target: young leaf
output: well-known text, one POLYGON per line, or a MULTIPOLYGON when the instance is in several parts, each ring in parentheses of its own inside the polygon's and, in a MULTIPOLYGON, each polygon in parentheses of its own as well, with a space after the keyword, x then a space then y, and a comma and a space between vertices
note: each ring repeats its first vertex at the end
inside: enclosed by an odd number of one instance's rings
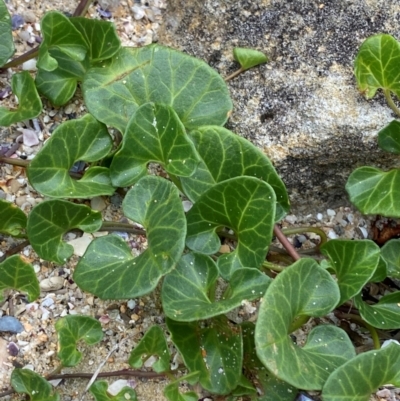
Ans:
POLYGON ((391 36, 386 34, 380 34, 369 37, 361 46, 355 61, 355 75, 359 89, 366 95, 367 99, 372 98, 378 89, 389 90, 393 92, 400 98, 400 71, 398 67, 400 60, 400 43, 391 36))
POLYGON ((4 65, 13 54, 14 52, 14 47, 11 26, 11 19, 6 6, 3 0, 0 0, 0 67, 4 65))
POLYGON ((335 271, 340 291, 340 298, 339 305, 343 303, 359 293, 364 285, 370 281, 378 265, 380 257, 380 248, 374 242, 367 240, 352 241, 348 240, 335 240, 326 242, 321 248, 321 253, 330 258, 330 267, 335 271))
POLYGON ((25 262, 19 255, 14 255, 7 258, 4 262, 0 263, 0 302, 3 301, 2 291, 6 289, 11 288, 28 293, 28 302, 32 302, 39 297, 40 293, 39 283, 33 268, 30 264, 25 262))
POLYGON ((165 277, 162 289, 162 301, 165 314, 172 319, 179 321, 191 321, 205 319, 225 313, 241 305, 244 300, 253 300, 261 297, 272 280, 257 269, 245 268, 238 269, 234 272, 229 283, 229 288, 219 301, 215 302, 211 301, 208 294, 211 288, 215 288, 219 274, 218 269, 213 260, 206 255, 189 253, 182 257, 175 269, 165 277))
POLYGON ((61 264, 65 263, 73 253, 73 247, 62 240, 63 235, 74 228, 78 228, 86 232, 94 232, 100 229, 102 222, 101 214, 84 205, 75 204, 64 200, 49 200, 38 204, 34 207, 29 215, 27 225, 27 231, 32 247, 41 258, 61 264))
POLYGON ((194 391, 190 391, 183 393, 180 392, 179 385, 182 381, 188 381, 196 383, 198 380, 199 372, 194 372, 180 378, 177 380, 167 385, 164 389, 164 394, 166 398, 170 401, 196 401, 200 398, 198 396, 194 391))
POLYGON ((23 71, 13 75, 11 84, 13 93, 18 97, 19 104, 17 110, 9 110, 3 107, 0 107, 0 126, 9 126, 17 122, 34 118, 40 114, 42 110, 42 103, 38 94, 33 80, 28 71, 23 71))
POLYGON ((309 334, 306 344, 301 348, 294 344, 288 333, 290 328, 296 317, 305 316, 320 317, 330 312, 338 304, 340 297, 338 285, 327 271, 323 269, 312 259, 301 259, 286 269, 276 277, 267 290, 261 305, 256 326, 255 341, 258 356, 262 363, 277 377, 298 388, 309 390, 320 390, 330 374, 349 359, 355 356, 355 350, 349 338, 343 330, 331 325, 323 325, 315 327, 309 334))
POLYGON ((381 130, 379 131, 378 136, 378 144, 380 148, 386 151, 391 153, 400 154, 400 121, 394 120, 381 130))
POLYGON ((11 385, 17 393, 21 393, 29 395, 31 401, 58 401, 61 399, 57 393, 54 393, 51 385, 45 378, 34 372, 28 369, 15 368, 11 375, 11 385))
POLYGON ((395 278, 400 279, 400 239, 392 239, 385 243, 385 244, 381 249, 381 254, 382 258, 386 261, 387 265, 387 276, 395 278))
POLYGON ((205 126, 190 132, 190 136, 195 144, 196 149, 202 159, 193 175, 186 177, 181 177, 181 182, 186 195, 194 202, 208 189, 217 183, 239 176, 249 176, 261 179, 271 185, 275 192, 277 201, 275 221, 280 221, 289 210, 289 201, 287 192, 285 186, 270 161, 263 152, 250 142, 243 138, 222 127, 214 126, 205 126))
POLYGON ((101 67, 91 68, 85 76, 83 84, 83 93, 88 110, 99 120, 124 132, 129 120, 140 105, 151 102, 167 105, 173 108, 187 129, 192 129, 202 125, 224 125, 232 109, 232 105, 226 84, 218 74, 204 62, 174 50, 155 44, 140 48, 122 48, 115 57, 103 63, 101 67))
POLYGON ((233 51, 234 58, 241 66, 242 70, 246 70, 258 65, 268 62, 268 57, 263 53, 259 51, 252 49, 236 47, 233 51))
POLYGON ((393 343, 379 350, 374 350, 363 353, 350 360, 332 373, 329 377, 323 388, 322 395, 324 401, 368 401, 371 395, 381 386, 385 384, 390 383, 396 386, 400 386, 400 345, 393 343))
POLYGON ((132 351, 129 358, 129 365, 134 368, 140 368, 147 359, 152 356, 157 356, 158 360, 152 365, 152 369, 157 372, 169 371, 170 353, 162 329, 158 326, 152 326, 145 334, 136 347, 132 351))
POLYGON ((23 211, 13 204, 4 200, 0 199, 0 233, 4 234, 18 237, 22 234, 26 227, 27 218, 23 211))
POLYGON ((93 118, 89 113, 82 118, 65 122, 56 129, 50 138, 29 165, 28 170, 28 177, 31 184, 37 191, 47 196, 58 198, 64 197, 71 198, 87 198, 102 195, 111 195, 114 191, 110 181, 108 169, 103 167, 90 167, 80 180, 75 180, 70 177, 69 171, 76 161, 94 162, 106 156, 112 148, 112 140, 106 127, 93 118))
POLYGON ((192 143, 186 134, 185 129, 178 116, 171 107, 152 103, 147 103, 139 107, 129 122, 124 135, 121 149, 115 155, 110 168, 113 185, 120 187, 132 185, 147 173, 147 163, 152 162, 157 162, 162 164, 167 173, 180 176, 188 176, 193 174, 199 161, 197 153, 192 143))
POLYGON ((113 396, 109 395, 108 391, 108 385, 106 381, 95 381, 89 390, 95 398, 95 401, 138 401, 135 390, 127 386, 121 389, 121 390, 117 395, 113 396))
POLYGON ((209 321, 208 325, 199 325, 199 322, 188 323, 184 322, 177 322, 167 318, 166 322, 173 342, 179 351, 184 361, 190 372, 199 372, 199 383, 205 389, 213 393, 220 394, 226 394, 235 388, 241 376, 242 362, 242 337, 240 328, 237 327, 231 328, 225 316, 220 316, 209 321))
POLYGON ((85 341, 89 346, 95 344, 101 341, 103 337, 103 334, 100 322, 95 319, 88 316, 68 315, 61 318, 56 322, 55 327, 58 333, 59 347, 58 357, 59 357, 63 366, 71 367, 77 365, 80 361, 83 354, 76 349, 76 344, 81 340, 85 341))
POLYGON ((186 232, 186 221, 178 190, 169 182, 159 177, 148 176, 143 178, 126 194, 123 204, 124 214, 130 219, 143 225, 147 231, 148 248, 135 259, 132 255, 131 250, 120 237, 113 235, 97 238, 91 243, 75 269, 74 278, 79 287, 98 296, 103 299, 124 299, 137 297, 150 292, 155 288, 161 277, 171 271, 176 265, 183 251, 186 232))
POLYGON ((265 259, 271 239, 275 215, 276 196, 270 185, 256 178, 243 176, 226 180, 215 185, 203 193, 187 214, 187 231, 186 245, 192 250, 206 254, 214 254, 220 249, 220 240, 216 232, 219 227, 228 227, 233 229, 238 239, 237 248, 232 252, 219 257, 217 264, 222 277, 228 281, 235 270, 244 267, 250 267, 259 268, 265 259))

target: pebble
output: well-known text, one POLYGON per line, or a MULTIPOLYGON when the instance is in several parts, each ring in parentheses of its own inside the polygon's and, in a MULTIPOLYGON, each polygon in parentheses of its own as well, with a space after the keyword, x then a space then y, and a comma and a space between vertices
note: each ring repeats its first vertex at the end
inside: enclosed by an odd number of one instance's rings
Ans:
POLYGON ((36 71, 37 68, 36 67, 37 60, 35 59, 30 59, 22 64, 22 69, 26 71, 36 71))
POLYGON ((183 208, 185 213, 189 211, 193 205, 192 202, 186 200, 182 202, 183 208))
POLYGON ((335 216, 336 214, 336 212, 335 211, 331 209, 327 209, 327 215, 331 217, 335 216))
POLYGON ((4 316, 0 318, 0 332, 20 333, 25 330, 24 329, 23 325, 19 322, 19 320, 11 316, 4 316))
POLYGON ((7 346, 7 350, 8 352, 11 356, 16 357, 18 355, 19 351, 19 347, 14 342, 10 342, 7 346))
POLYGON ((28 42, 31 37, 30 33, 28 31, 24 30, 19 32, 18 33, 18 37, 19 35, 20 39, 26 42, 28 42))
POLYGON ((72 245, 74 249, 74 254, 81 257, 83 256, 93 239, 93 236, 87 233, 83 233, 83 235, 82 236, 72 240, 67 243, 71 245, 72 245))
POLYGON ((24 129, 22 130, 23 138, 23 143, 25 146, 29 146, 29 147, 38 145, 39 144, 39 140, 36 132, 32 130, 28 129, 24 129))
POLYGON ((286 221, 291 224, 295 224, 297 220, 297 216, 293 215, 287 215, 285 218, 286 221))
POLYGON ((21 187, 21 185, 18 180, 14 179, 12 179, 9 183, 9 185, 11 192, 16 193, 21 187))
POLYGON ((64 285, 64 279, 63 277, 55 276, 56 277, 47 278, 41 281, 40 284, 40 289, 43 291, 53 291, 61 289, 64 285))
POLYGON ((12 30, 16 30, 20 28, 24 25, 24 18, 20 15, 16 14, 12 16, 11 20, 12 26, 12 30))
POLYGON ((103 198, 103 197, 98 196, 93 198, 92 197, 90 204, 91 202, 91 207, 93 210, 100 211, 104 210, 106 207, 107 206, 103 198))
POLYGON ((35 23, 36 21, 36 17, 35 13, 31 10, 26 10, 22 15, 26 22, 31 23, 35 23))
POLYGON ((136 304, 136 302, 135 301, 131 299, 132 300, 128 300, 127 305, 129 309, 133 310, 135 308, 136 304))
POLYGON ((108 393, 113 396, 117 396, 117 395, 124 387, 129 386, 129 384, 128 380, 125 380, 121 379, 114 382, 108 387, 107 392, 108 393))

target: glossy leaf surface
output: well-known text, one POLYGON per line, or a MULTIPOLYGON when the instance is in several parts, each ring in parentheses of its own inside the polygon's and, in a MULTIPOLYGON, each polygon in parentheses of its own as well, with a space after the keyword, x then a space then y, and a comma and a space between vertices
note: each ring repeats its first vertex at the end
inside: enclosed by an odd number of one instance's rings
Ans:
POLYGON ((83 85, 83 94, 89 111, 99 120, 124 132, 129 120, 140 105, 151 102, 167 105, 173 108, 187 129, 192 129, 205 124, 224 125, 232 109, 232 105, 227 87, 222 78, 210 67, 204 62, 174 50, 158 45, 151 45, 141 48, 122 48, 117 56, 108 61, 104 62, 102 66, 90 69, 85 77, 83 85))
POLYGON ((168 173, 180 176, 188 176, 193 174, 199 162, 196 150, 186 134, 185 129, 178 116, 171 107, 152 103, 147 103, 138 108, 128 125, 123 138, 122 148, 114 156, 111 166, 111 176, 114 186, 122 187, 131 185, 147 173, 147 163, 152 162, 160 163, 168 173))
POLYGON ((56 129, 50 138, 29 165, 28 170, 28 177, 31 184, 35 189, 46 196, 72 198, 88 198, 103 195, 111 195, 114 191, 109 178, 109 172, 107 168, 94 166, 86 170, 84 175, 80 180, 75 180, 70 177, 69 171, 76 161, 94 162, 104 158, 112 148, 112 140, 106 127, 93 118, 89 113, 82 118, 65 122, 56 129))
POLYGON ((114 396, 110 395, 107 391, 108 389, 108 385, 106 381, 95 381, 89 390, 95 398, 95 401, 137 401, 136 391, 129 387, 125 387, 121 389, 121 390, 118 394, 114 396))
POLYGON ((187 232, 186 245, 194 251, 206 254, 213 254, 219 251, 220 245, 220 240, 216 232, 219 227, 228 227, 234 231, 238 239, 238 246, 233 252, 220 256, 217 263, 221 276, 228 281, 235 270, 244 267, 250 267, 259 268, 265 259, 272 236, 275 214, 276 196, 270 185, 256 178, 248 177, 237 177, 218 183, 203 193, 187 214, 187 232))
POLYGON ((395 278, 400 279, 400 239, 392 239, 385 243, 385 244, 381 249, 381 254, 382 258, 386 261, 387 265, 387 276, 395 278))
POLYGON ((400 154, 400 121, 394 120, 381 130, 378 134, 378 144, 380 148, 391 153, 400 154))
POLYGON ((24 212, 15 205, 0 198, 0 233, 7 235, 18 236, 22 234, 26 227, 27 218, 24 212))
POLYGON ((193 381, 196 383, 198 379, 198 372, 193 372, 167 385, 164 389, 164 394, 166 398, 170 401, 198 401, 199 397, 196 393, 192 391, 188 391, 184 393, 180 393, 180 383, 185 380, 189 381, 193 381))
POLYGON ((334 326, 328 325, 317 326, 309 334, 306 344, 301 348, 294 344, 288 333, 290 328, 296 317, 305 316, 319 317, 325 315, 335 308, 339 301, 340 295, 338 286, 330 274, 311 259, 302 259, 287 268, 275 278, 266 291, 260 309, 256 326, 255 341, 258 356, 262 363, 277 377, 298 388, 309 390, 321 389, 330 374, 349 359, 355 356, 355 350, 350 340, 344 331, 334 326))
POLYGON ((210 289, 215 288, 219 274, 217 266, 211 258, 205 255, 189 253, 183 256, 174 270, 165 277, 162 289, 163 310, 167 316, 177 321, 191 321, 205 319, 225 313, 241 305, 244 300, 253 300, 261 297, 272 280, 257 269, 245 268, 237 270, 233 273, 229 284, 229 288, 222 296, 220 300, 214 302, 209 299, 216 294, 209 294, 210 289))
POLYGON ((80 361, 82 357, 82 353, 76 349, 78 341, 83 340, 89 345, 95 344, 101 341, 103 337, 103 333, 100 322, 97 320, 88 316, 68 315, 57 320, 55 327, 58 333, 59 347, 58 357, 59 357, 63 366, 67 366, 71 367, 77 365, 80 361))
POLYGON ((103 299, 122 299, 133 298, 148 293, 155 288, 160 278, 175 267, 184 249, 184 241, 186 233, 186 221, 178 190, 168 181, 159 177, 148 176, 141 179, 126 195, 123 204, 124 214, 130 219, 144 226, 147 231, 148 248, 135 259, 132 255, 131 249, 121 238, 115 235, 111 235, 95 239, 90 245, 75 269, 74 278, 79 287, 92 293, 103 299))
POLYGON ((246 70, 258 65, 268 62, 268 57, 263 53, 259 51, 252 49, 236 47, 233 51, 234 57, 236 61, 240 63, 242 70, 246 70))
POLYGON ((63 241, 63 235, 72 229, 77 228, 87 232, 94 232, 100 229, 102 222, 101 214, 85 206, 62 200, 50 200, 40 203, 34 207, 29 215, 27 225, 27 231, 32 247, 41 258, 53 261, 60 264, 64 264, 73 254, 73 247, 63 241))
POLYGON ((0 67, 4 65, 13 54, 14 52, 14 47, 11 26, 11 18, 9 14, 8 10, 3 0, 1 0, 0 3, 0 67))

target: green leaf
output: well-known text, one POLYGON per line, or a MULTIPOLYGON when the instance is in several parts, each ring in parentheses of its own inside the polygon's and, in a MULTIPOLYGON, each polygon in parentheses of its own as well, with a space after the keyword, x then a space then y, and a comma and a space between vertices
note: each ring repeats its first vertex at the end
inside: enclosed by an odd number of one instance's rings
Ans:
POLYGON ((25 262, 19 255, 14 255, 7 258, 4 262, 0 263, 0 303, 4 298, 1 292, 6 289, 11 288, 28 293, 28 302, 32 302, 39 297, 40 293, 39 283, 33 268, 30 264, 25 262))
POLYGON ((400 386, 400 345, 392 343, 387 346, 379 350, 374 350, 360 354, 343 365, 331 374, 323 388, 322 395, 324 401, 368 401, 371 395, 381 386, 385 384, 390 383, 396 386, 400 386))
POLYGON ((121 149, 115 154, 111 166, 111 176, 113 184, 118 187, 130 186, 147 173, 147 165, 150 161, 162 164, 167 173, 180 176, 188 176, 194 173, 199 161, 195 148, 186 134, 185 129, 178 116, 171 107, 152 103, 147 103, 139 107, 128 124, 123 140, 121 149))
POLYGON ((271 240, 275 215, 276 196, 270 185, 256 178, 248 177, 236 177, 216 184, 203 193, 187 214, 187 232, 186 245, 192 250, 206 254, 213 254, 219 251, 220 245, 220 240, 216 232, 221 227, 228 227, 234 231, 238 239, 238 246, 233 252, 220 256, 217 263, 221 276, 225 279, 229 280, 234 271, 243 267, 260 268, 267 254, 271 240))
POLYGON ((148 293, 154 289, 161 277, 169 272, 175 267, 183 252, 186 232, 186 221, 178 190, 168 181, 159 177, 151 176, 145 176, 126 194, 123 204, 124 214, 131 220, 139 223, 145 227, 147 235, 148 248, 135 259, 132 255, 131 250, 120 237, 113 235, 97 238, 91 243, 75 269, 74 278, 79 287, 98 296, 103 299, 124 299, 137 297, 148 293))
POLYGON ((389 90, 393 92, 400 98, 400 70, 398 66, 400 62, 400 43, 391 36, 386 34, 380 34, 369 37, 360 48, 355 61, 355 74, 359 90, 365 93, 367 99, 372 98, 378 89, 389 90))
POLYGON ((381 249, 381 255, 384 260, 387 264, 387 276, 395 278, 400 279, 400 239, 392 239, 385 243, 385 244, 381 249))
POLYGON ((349 359, 355 356, 355 351, 349 338, 343 330, 331 325, 323 325, 315 327, 309 334, 306 344, 301 348, 294 344, 288 333, 290 328, 296 317, 310 316, 315 317, 321 317, 332 311, 339 302, 340 296, 338 285, 327 271, 322 268, 312 259, 301 259, 286 269, 278 275, 268 288, 262 302, 256 326, 255 339, 256 348, 259 359, 277 377, 298 388, 309 390, 320 390, 330 374, 349 359))
POLYGON ((121 389, 121 390, 116 396, 112 396, 107 392, 108 388, 108 383, 105 381, 95 381, 89 390, 94 397, 96 401, 138 401, 135 390, 127 386, 121 389))
POLYGON ((391 153, 400 154, 400 121, 394 120, 381 130, 379 131, 378 136, 378 144, 380 148, 386 151, 391 153))
POLYGON ((272 280, 257 269, 245 268, 237 270, 233 273, 227 289, 218 302, 211 301, 209 291, 217 284, 219 273, 216 265, 211 258, 205 255, 189 253, 183 256, 174 270, 165 277, 162 289, 162 301, 165 314, 176 321, 191 321, 205 319, 225 313, 241 305, 244 300, 253 300, 261 297, 272 280))
POLYGON ((152 369, 157 372, 170 371, 170 353, 162 329, 158 326, 152 326, 145 334, 136 347, 132 351, 129 358, 129 365, 134 368, 140 368, 147 359, 152 356, 157 356, 158 360, 152 365, 152 369))
POLYGON ((194 372, 180 378, 177 380, 167 385, 164 389, 164 394, 166 398, 170 401, 196 401, 200 398, 198 396, 194 391, 190 391, 183 393, 180 392, 179 386, 182 381, 186 380, 191 382, 191 385, 193 380, 197 383, 199 374, 198 372, 194 372))
POLYGON ((48 200, 40 203, 34 207, 29 215, 27 225, 27 231, 31 246, 41 258, 63 264, 70 258, 73 253, 73 247, 62 240, 64 234, 74 228, 78 228, 86 232, 94 232, 100 229, 102 222, 101 214, 84 205, 76 204, 62 200, 48 200))
POLYGON ((31 401, 58 401, 61 399, 57 393, 53 393, 53 390, 51 385, 45 378, 34 372, 28 369, 23 369, 15 368, 11 375, 11 385, 17 393, 21 393, 29 395, 31 401))
POLYGON ((227 319, 224 315, 210 320, 207 324, 177 322, 167 318, 166 322, 173 342, 177 348, 190 372, 199 372, 199 383, 205 389, 213 393, 220 394, 227 394, 235 388, 241 376, 242 362, 242 337, 240 328, 236 327, 231 328, 227 319))
POLYGON ((289 210, 289 201, 287 192, 285 186, 276 171, 272 164, 265 154, 250 142, 243 138, 222 127, 212 126, 205 126, 191 132, 190 136, 195 144, 197 150, 202 159, 194 174, 189 177, 182 177, 181 182, 186 195, 194 202, 208 189, 217 183, 232 178, 240 176, 249 176, 261 179, 271 185, 275 192, 277 201, 275 221, 280 221, 289 210))
POLYGON ((187 129, 192 129, 202 125, 224 125, 232 109, 232 105, 226 84, 218 74, 204 62, 174 50, 155 44, 140 48, 122 48, 115 57, 107 61, 100 67, 90 69, 85 77, 83 84, 83 93, 88 110, 99 120, 124 132, 129 120, 140 105, 151 102, 167 105, 173 108, 187 129))
POLYGON ((241 66, 242 70, 246 70, 258 65, 265 63, 269 61, 267 56, 263 53, 259 51, 252 49, 236 47, 233 51, 234 58, 241 66))
POLYGON ((377 267, 373 275, 369 280, 369 282, 378 283, 384 280, 388 276, 387 269, 387 262, 383 259, 382 254, 382 250, 381 248, 381 253, 377 267))
POLYGON ((338 306, 359 293, 364 285, 370 281, 378 265, 380 257, 380 248, 374 242, 367 240, 332 240, 321 246, 321 253, 330 259, 330 266, 335 272, 340 292, 340 300, 338 306))
POLYGON ((107 156, 112 147, 112 140, 106 127, 93 118, 89 113, 82 118, 65 122, 56 129, 50 138, 29 165, 28 170, 28 177, 31 184, 37 191, 47 196, 58 198, 64 197, 71 198, 87 198, 102 195, 112 195, 115 189, 111 185, 108 168, 94 166, 86 170, 84 176, 79 180, 75 180, 70 177, 69 171, 76 161, 95 162, 107 156))
POLYGON ((95 319, 88 316, 68 315, 61 318, 56 322, 55 327, 58 333, 59 347, 58 357, 59 357, 63 366, 70 367, 77 365, 80 361, 82 357, 82 353, 75 348, 79 340, 83 340, 89 345, 93 345, 101 341, 103 337, 103 333, 100 322, 95 319))
POLYGON ((14 52, 14 47, 11 26, 11 19, 6 6, 3 0, 0 0, 0 67, 4 65, 13 54, 14 52))
POLYGON ((400 217, 400 203, 397 201, 400 196, 400 169, 395 169, 385 172, 376 168, 366 166, 358 168, 351 173, 346 184, 346 189, 349 195, 351 202, 364 214, 378 214, 391 217, 400 217))
POLYGON ((37 92, 34 82, 28 71, 22 71, 24 72, 17 73, 13 75, 11 84, 13 93, 18 97, 19 104, 17 110, 9 110, 3 107, 0 107, 0 126, 10 126, 10 125, 20 121, 27 120, 37 117, 42 111, 42 103, 37 92))
POLYGON ((4 200, 0 199, 0 233, 17 237, 22 235, 26 227, 27 218, 23 211, 15 205, 11 203, 4 200))

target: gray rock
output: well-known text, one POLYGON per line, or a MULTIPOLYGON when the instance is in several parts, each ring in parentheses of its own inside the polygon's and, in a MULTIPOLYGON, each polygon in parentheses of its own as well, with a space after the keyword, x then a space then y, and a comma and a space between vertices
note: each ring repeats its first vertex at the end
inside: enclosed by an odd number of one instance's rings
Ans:
POLYGON ((11 316, 4 316, 0 318, 0 332, 20 333, 25 330, 24 329, 23 325, 19 322, 19 320, 11 316))

